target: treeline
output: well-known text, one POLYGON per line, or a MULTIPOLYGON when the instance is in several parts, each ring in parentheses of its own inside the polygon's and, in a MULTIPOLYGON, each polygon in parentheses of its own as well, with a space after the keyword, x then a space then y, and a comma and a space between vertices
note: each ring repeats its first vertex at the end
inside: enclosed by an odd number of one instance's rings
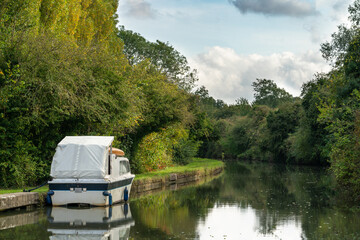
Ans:
POLYGON ((70 1, 46 0, 1 0, 0 5, 0 187, 32 185, 48 179, 50 166, 56 145, 66 135, 116 135, 115 146, 123 148, 131 160, 133 171, 140 172, 163 168, 176 162, 184 163, 196 154, 200 139, 207 135, 208 130, 203 125, 203 116, 196 104, 196 97, 189 92, 197 78, 195 71, 191 70, 185 58, 169 44, 161 42, 150 43, 138 34, 117 27, 116 13, 118 0, 74 0, 70 1))
POLYGON ((228 105, 220 100, 216 100, 210 96, 205 88, 198 89, 197 93, 200 97, 202 109, 206 111, 211 120, 214 130, 208 140, 201 147, 199 152, 203 157, 218 158, 249 159, 290 164, 329 165, 342 189, 350 198, 358 202, 360 201, 360 43, 360 1, 356 0, 349 8, 351 26, 340 25, 338 31, 332 35, 332 40, 321 45, 321 51, 325 59, 331 64, 332 68, 330 72, 317 74, 312 80, 302 85, 301 97, 294 97, 276 85, 274 81, 265 79, 257 79, 253 84, 255 100, 251 103, 240 97, 234 105, 228 105))
POLYGON ((283 89, 279 88, 274 81, 266 79, 257 79, 253 84, 255 95, 255 100, 251 103, 247 100, 243 98, 237 99, 235 105, 227 105, 220 100, 216 100, 209 96, 206 89, 202 88, 198 92, 202 91, 201 98, 202 108, 208 112, 214 127, 213 140, 205 143, 201 146, 201 152, 204 156, 211 157, 231 159, 248 159, 273 162, 293 164, 306 164, 321 165, 327 163, 327 158, 320 153, 324 150, 325 144, 317 139, 317 135, 321 138, 326 135, 326 131, 316 132, 316 128, 324 129, 319 126, 316 116, 312 116, 313 111, 317 109, 315 105, 312 105, 313 109, 309 109, 306 105, 305 96, 310 97, 311 93, 303 93, 304 98, 293 97, 283 89), (312 126, 309 117, 315 118, 312 126))

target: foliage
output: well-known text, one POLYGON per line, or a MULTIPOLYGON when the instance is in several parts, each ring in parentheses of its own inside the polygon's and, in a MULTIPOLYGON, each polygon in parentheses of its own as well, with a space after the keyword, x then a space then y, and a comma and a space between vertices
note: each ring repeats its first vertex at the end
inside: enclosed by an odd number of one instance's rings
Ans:
MULTIPOLYGON (((175 153, 186 152, 186 157, 192 157, 197 149, 202 125, 195 126, 194 112, 196 107, 188 90, 196 79, 194 72, 190 71, 185 57, 168 44, 159 41, 155 44, 144 41, 152 46, 151 54, 155 57, 132 64, 123 53, 124 45, 118 34, 121 30, 116 29, 116 20, 117 0, 85 0, 65 1, 43 0, 5 0, 0 2, 0 167, 1 176, 0 183, 3 187, 31 185, 48 179, 51 160, 57 143, 66 135, 113 135, 117 138, 113 144, 122 146, 131 157, 131 163, 137 170, 171 165, 175 153), (151 158, 147 159, 148 163, 142 166, 145 158, 152 150, 156 154, 151 158)), ((130 47, 128 41, 125 50, 130 47)))
POLYGON ((241 118, 235 122, 233 126, 230 126, 229 132, 227 136, 222 140, 222 145, 225 151, 229 157, 235 158, 239 155, 245 152, 250 146, 251 135, 250 137, 251 132, 249 130, 251 126, 251 119, 244 117, 246 118, 241 118))
POLYGON ((287 161, 289 157, 288 148, 286 141, 290 134, 294 132, 298 125, 301 114, 301 105, 298 101, 294 103, 286 103, 280 106, 278 110, 270 113, 267 117, 268 140, 268 151, 272 153, 274 161, 283 162, 287 161))
POLYGON ((359 157, 360 153, 359 146, 359 109, 360 105, 359 62, 359 40, 360 38, 358 25, 359 21, 360 4, 358 0, 349 7, 350 19, 352 23, 351 27, 343 29, 340 27, 338 32, 333 34, 332 44, 341 40, 342 48, 335 46, 330 53, 334 55, 337 61, 333 70, 326 77, 323 84, 319 86, 320 92, 318 95, 320 102, 318 106, 319 114, 318 121, 325 126, 326 130, 329 131, 327 144, 329 151, 331 169, 334 173, 339 184, 346 190, 348 197, 352 199, 357 203, 360 199, 359 157))
POLYGON ((328 132, 325 128, 325 125, 319 122, 318 119, 320 113, 318 109, 320 102, 319 95, 323 94, 322 87, 325 83, 327 78, 325 74, 318 74, 315 79, 304 84, 302 88, 302 108, 304 112, 299 120, 299 126, 289 138, 288 143, 290 146, 290 154, 296 163, 304 164, 323 165, 327 165, 328 163, 329 154, 327 142, 328 136, 328 132))
POLYGON ((270 107, 274 108, 278 106, 282 103, 289 101, 291 101, 293 97, 283 89, 279 88, 273 80, 261 79, 256 79, 256 82, 253 82, 252 85, 254 89, 254 94, 255 100, 253 104, 260 105, 266 105, 270 107))
POLYGON ((168 43, 165 43, 158 40, 155 42, 150 42, 148 41, 138 33, 126 29, 122 26, 117 33, 119 37, 124 43, 124 52, 128 59, 131 65, 136 65, 148 59, 152 65, 159 71, 167 76, 168 80, 178 85, 182 89, 189 91, 194 87, 194 84, 197 80, 196 70, 191 70, 186 58, 182 55, 172 46, 168 43))
POLYGON ((191 159, 197 155, 198 150, 201 143, 200 141, 196 141, 187 139, 181 139, 178 143, 178 144, 174 146, 173 163, 184 165, 190 163, 191 159))
POLYGON ((255 94, 258 99, 254 101, 253 105, 250 105, 246 99, 239 98, 236 105, 226 106, 222 107, 222 112, 228 110, 229 114, 224 117, 225 128, 220 140, 222 150, 227 158, 237 158, 254 159, 266 161, 277 161, 284 162, 290 159, 288 139, 298 126, 302 108, 300 102, 294 100, 284 89, 278 89, 275 83, 270 80, 258 80, 253 83, 255 94), (278 106, 278 109, 271 108, 271 106, 278 106), (258 105, 263 102, 266 105, 258 105), (279 90, 280 94, 276 93, 279 90))
POLYGON ((171 165, 174 154, 174 148, 178 146, 182 141, 186 141, 188 137, 188 133, 185 129, 178 125, 169 126, 169 127, 158 132, 153 132, 143 138, 135 155, 136 163, 134 170, 139 173, 156 170, 157 169, 163 169, 170 165, 171 165))
POLYGON ((319 108, 321 112, 319 119, 328 125, 327 128, 330 132, 332 137, 330 157, 331 163, 331 167, 339 183, 348 190, 352 198, 356 201, 360 201, 360 180, 359 182, 360 173, 359 168, 360 164, 359 160, 360 150, 359 144, 360 140, 360 114, 359 110, 360 106, 360 95, 359 90, 355 89, 347 101, 339 106, 333 104, 325 103, 319 108))

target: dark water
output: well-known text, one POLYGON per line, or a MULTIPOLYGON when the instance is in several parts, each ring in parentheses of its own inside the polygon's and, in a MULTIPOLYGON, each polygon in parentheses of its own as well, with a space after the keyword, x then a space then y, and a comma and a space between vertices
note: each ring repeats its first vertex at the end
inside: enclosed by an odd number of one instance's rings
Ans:
POLYGON ((288 167, 263 164, 238 163, 228 164, 225 173, 209 182, 196 186, 191 186, 175 191, 166 191, 145 196, 133 200, 127 205, 122 204, 109 208, 76 209, 60 208, 47 208, 39 210, 27 211, 23 210, 0 213, 0 239, 51 239, 55 240, 70 239, 360 239, 360 213, 352 211, 344 207, 340 196, 336 194, 332 177, 328 175, 324 169, 305 167, 288 167))

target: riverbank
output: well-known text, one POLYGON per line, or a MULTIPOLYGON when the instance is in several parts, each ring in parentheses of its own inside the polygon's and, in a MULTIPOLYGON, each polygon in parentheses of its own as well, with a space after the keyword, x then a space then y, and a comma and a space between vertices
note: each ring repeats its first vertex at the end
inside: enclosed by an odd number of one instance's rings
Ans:
MULTIPOLYGON (((184 166, 178 166, 170 167, 166 169, 142 174, 137 174, 132 185, 131 198, 135 198, 155 190, 160 190, 172 187, 175 189, 181 186, 204 179, 210 176, 214 176, 222 172, 224 168, 224 163, 218 160, 208 159, 194 158, 192 162, 184 166)), ((44 186, 33 191, 33 193, 37 193, 38 195, 36 202, 41 205, 43 204, 48 190, 48 186, 44 186)), ((23 192, 23 189, 0 189, 0 196, 4 196, 7 194, 23 192)), ((25 189, 32 189, 30 187, 25 189)))
POLYGON ((156 171, 137 175, 132 185, 131 193, 131 197, 138 197, 143 195, 149 192, 165 190, 166 189, 176 189, 185 185, 203 180, 206 181, 206 178, 211 178, 219 174, 223 171, 224 167, 224 163, 218 160, 206 159, 195 158, 192 162, 187 165, 183 166, 171 167, 164 170, 156 171))

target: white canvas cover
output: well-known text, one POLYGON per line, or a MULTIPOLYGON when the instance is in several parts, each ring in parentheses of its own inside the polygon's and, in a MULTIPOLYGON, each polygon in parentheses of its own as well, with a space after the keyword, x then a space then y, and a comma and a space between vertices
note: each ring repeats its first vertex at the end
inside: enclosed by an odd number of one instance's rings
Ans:
POLYGON ((97 179, 104 178, 106 174, 106 157, 108 153, 108 150, 114 139, 114 136, 67 136, 59 143, 56 149, 56 152, 53 158, 50 175, 54 178, 59 178, 63 179, 68 178, 97 179))

